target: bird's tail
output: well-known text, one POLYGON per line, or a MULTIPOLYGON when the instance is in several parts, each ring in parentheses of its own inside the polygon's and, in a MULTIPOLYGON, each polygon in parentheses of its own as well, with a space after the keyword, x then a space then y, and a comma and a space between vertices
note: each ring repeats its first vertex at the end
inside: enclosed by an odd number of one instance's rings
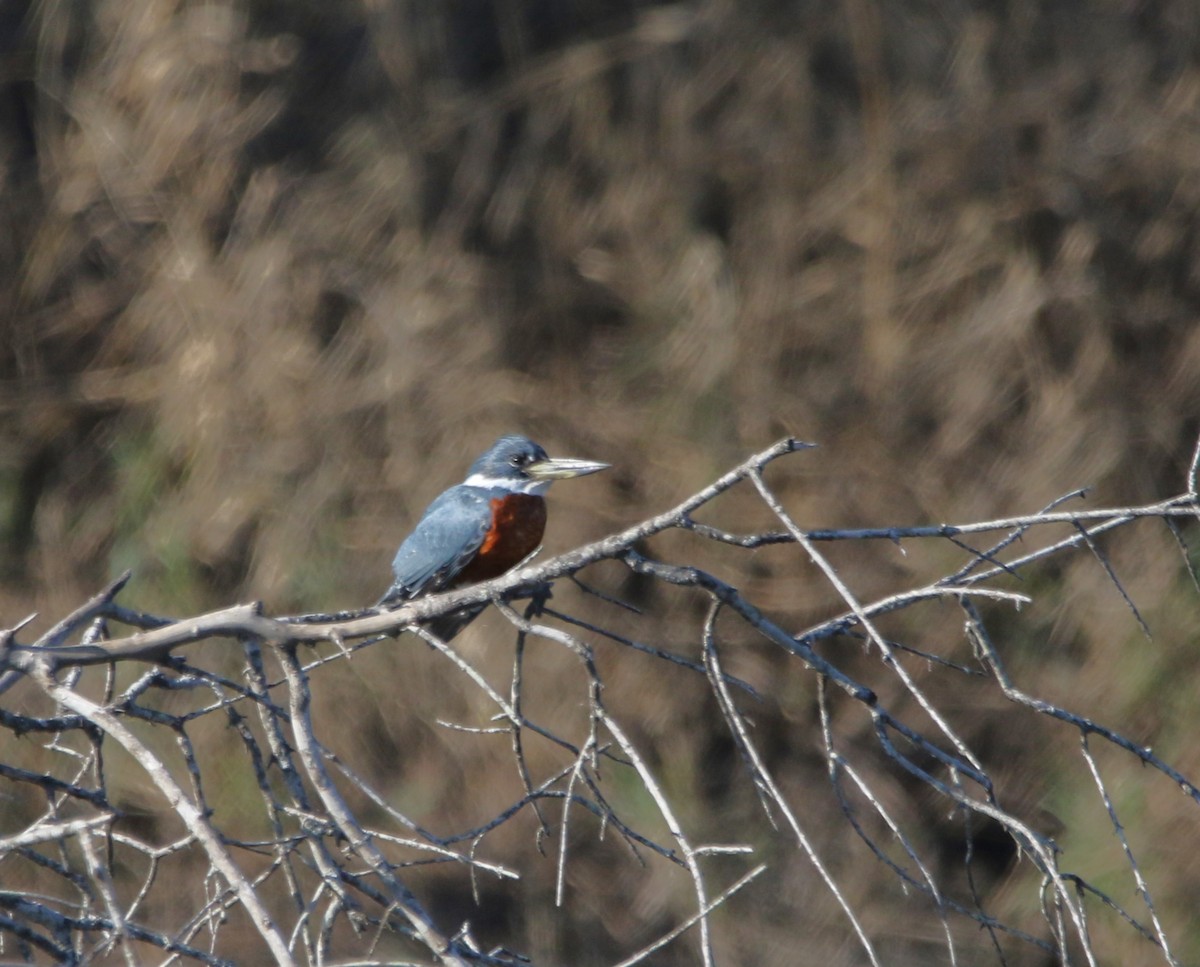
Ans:
MULTIPOLYGON (((424 623, 424 627, 444 642, 449 642, 479 616, 486 607, 486 603, 470 606, 443 616, 436 617, 424 623)), ((408 588, 396 582, 385 593, 374 606, 378 609, 393 609, 410 600, 413 596, 408 588)))
POLYGON ((435 618, 425 624, 426 628, 444 642, 449 642, 462 631, 481 614, 488 605, 486 603, 471 606, 449 614, 435 618))

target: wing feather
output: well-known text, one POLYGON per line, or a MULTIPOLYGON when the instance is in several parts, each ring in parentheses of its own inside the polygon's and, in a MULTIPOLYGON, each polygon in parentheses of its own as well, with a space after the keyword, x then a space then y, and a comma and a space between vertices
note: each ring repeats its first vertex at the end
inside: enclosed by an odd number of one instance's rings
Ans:
POLYGON ((490 494, 486 491, 457 487, 443 493, 431 504, 408 538, 402 543, 393 561, 394 582, 381 600, 380 605, 388 605, 445 588, 473 557, 482 545, 492 521, 490 494))

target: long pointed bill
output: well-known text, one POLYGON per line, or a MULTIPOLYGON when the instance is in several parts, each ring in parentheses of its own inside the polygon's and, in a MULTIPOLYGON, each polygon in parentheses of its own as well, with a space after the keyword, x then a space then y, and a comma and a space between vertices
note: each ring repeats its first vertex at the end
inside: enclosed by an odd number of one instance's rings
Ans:
POLYGON ((591 474, 608 468, 610 464, 567 458, 550 458, 524 467, 525 472, 536 479, 552 480, 576 477, 591 474))

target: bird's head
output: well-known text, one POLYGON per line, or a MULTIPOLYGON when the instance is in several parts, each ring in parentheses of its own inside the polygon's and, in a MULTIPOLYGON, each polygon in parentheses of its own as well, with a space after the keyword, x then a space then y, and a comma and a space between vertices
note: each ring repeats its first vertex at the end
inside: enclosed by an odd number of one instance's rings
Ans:
POLYGON ((535 494, 543 493, 553 481, 590 474, 608 468, 608 464, 569 458, 550 458, 542 447, 528 438, 520 435, 508 435, 500 438, 472 464, 465 483, 470 486, 501 487, 517 492, 535 494))

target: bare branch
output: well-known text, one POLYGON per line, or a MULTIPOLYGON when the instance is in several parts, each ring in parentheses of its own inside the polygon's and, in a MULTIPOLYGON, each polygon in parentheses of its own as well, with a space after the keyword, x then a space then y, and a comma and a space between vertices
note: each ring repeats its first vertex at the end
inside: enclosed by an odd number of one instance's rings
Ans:
POLYGON ((308 777, 342 835, 346 837, 355 853, 372 869, 385 888, 390 899, 389 909, 401 913, 414 932, 440 961, 453 967, 465 967, 467 960, 458 952, 456 944, 448 937, 438 932, 431 919, 408 888, 396 875, 391 865, 359 823, 337 789, 324 766, 309 714, 310 694, 303 671, 292 648, 281 648, 280 657, 288 681, 293 734, 308 777))
POLYGON ((110 712, 57 682, 49 671, 35 674, 39 685, 59 704, 85 717, 117 741, 138 762, 165 797, 172 811, 182 819, 190 831, 203 846, 211 861, 234 890, 257 930, 267 944, 276 962, 282 965, 291 965, 293 961, 283 937, 249 881, 243 874, 200 808, 191 800, 152 751, 110 712))
MULTIPOLYGON (((417 879, 440 869, 431 898, 459 889, 486 917, 499 892, 534 876, 510 850, 516 831, 528 835, 531 858, 551 874, 555 918, 576 911, 597 844, 613 834, 632 881, 666 868, 686 870, 689 916, 646 947, 613 955, 625 964, 643 962, 698 923, 700 963, 716 965, 730 923, 710 913, 768 867, 760 862, 713 899, 709 883, 723 865, 759 853, 785 875, 788 856, 805 858, 824 888, 805 892, 875 965, 884 961, 864 897, 885 898, 888 884, 922 917, 950 963, 1011 962, 1010 946, 1072 962, 1098 963, 1095 920, 1174 964, 1182 960, 1161 881, 1164 857, 1133 849, 1117 785, 1102 772, 1088 740, 1099 736, 1124 762, 1149 766, 1200 808, 1200 790, 1175 764, 1117 728, 1018 688, 1004 664, 1009 626, 1020 627, 1022 608, 1046 598, 1043 564, 1056 555, 1093 553, 1138 627, 1147 626, 1097 539, 1126 539, 1137 521, 1163 521, 1191 569, 1183 527, 1197 513, 1194 458, 1186 495, 1146 506, 1068 512, 1077 490, 1030 514, 959 525, 805 530, 794 519, 762 474, 768 463, 808 446, 788 439, 755 455, 669 511, 567 554, 527 564, 494 581, 412 601, 396 609, 270 617, 252 602, 177 621, 117 604, 126 575, 58 621, 31 644, 18 641, 27 621, 0 633, 0 690, 27 679, 40 690, 39 703, 0 709, 0 727, 41 741, 12 743, 0 760, 0 780, 44 806, 0 835, 0 863, 20 862, 46 882, 43 896, 0 893, 0 934, 31 958, 122 958, 137 963, 143 943, 204 964, 220 964, 229 912, 241 907, 253 922, 261 945, 252 955, 283 962, 395 962, 388 938, 397 934, 441 963, 519 965, 524 955, 480 944, 470 921, 448 931, 417 879), (416 694, 403 673, 393 683, 399 700, 428 703, 447 757, 465 743, 507 764, 491 773, 461 768, 462 796, 472 804, 471 818, 444 828, 396 796, 355 746, 332 753, 342 721, 323 720, 312 697, 354 654, 410 630, 442 659, 429 665, 475 703, 467 713, 416 694), (1013 782, 970 713, 977 700, 1015 726, 1030 717, 1079 736, 1078 754, 1092 776, 1086 792, 1106 810, 1112 858, 1128 870, 1147 913, 1136 915, 1079 872, 1064 871, 1056 836, 1012 807, 1013 782), (627 686, 643 670, 664 676, 653 689, 697 688, 716 714, 697 728, 733 744, 727 794, 743 806, 734 836, 677 780, 674 756, 629 709, 641 708, 627 686), (756 547, 797 544, 843 602, 799 632, 784 630, 790 616, 767 613, 754 594, 691 562, 686 547, 741 559, 756 547), (819 548, 820 541, 934 541, 953 560, 942 572, 885 593, 863 594, 819 548), (139 814, 114 795, 113 744, 127 751, 184 826, 164 842, 137 832, 139 814), (497 667, 466 637, 452 647, 436 633, 438 618, 492 605, 512 658, 506 685, 492 685, 497 667), (1028 914, 996 915, 978 847, 997 830, 1026 863, 1006 876, 1007 890, 1029 890, 1028 914), (696 512, 742 483, 784 529, 741 534, 695 521, 696 512), (629 607, 624 593, 579 572, 610 559, 688 602, 663 623, 654 594, 629 607), (795 765, 800 747, 813 748, 829 805, 811 816, 783 781, 775 759, 795 765), (169 931, 150 924, 177 867, 193 871, 204 897, 169 931), (241 676, 182 649, 213 638, 233 638, 241 676), (961 862, 929 854, 946 837, 935 821, 962 835, 961 862), (225 778, 235 761, 245 770, 245 797, 232 801, 225 778), (481 815, 475 811, 498 776, 514 787, 481 815), (548 677, 539 641, 573 657, 548 677), (707 843, 688 832, 703 822, 721 831, 707 843), (152 664, 133 676, 117 670, 128 660, 152 664), (964 535, 998 534, 978 549, 964 535), (984 623, 992 609, 1006 616, 994 629, 984 623), (202 731, 222 733, 224 744, 197 738, 202 731), (298 649, 324 644, 303 664, 298 649), (683 540, 655 542, 673 529, 683 540)), ((398 773, 407 769, 406 749, 392 749, 398 773)), ((796 572, 797 599, 808 579, 796 572)))

